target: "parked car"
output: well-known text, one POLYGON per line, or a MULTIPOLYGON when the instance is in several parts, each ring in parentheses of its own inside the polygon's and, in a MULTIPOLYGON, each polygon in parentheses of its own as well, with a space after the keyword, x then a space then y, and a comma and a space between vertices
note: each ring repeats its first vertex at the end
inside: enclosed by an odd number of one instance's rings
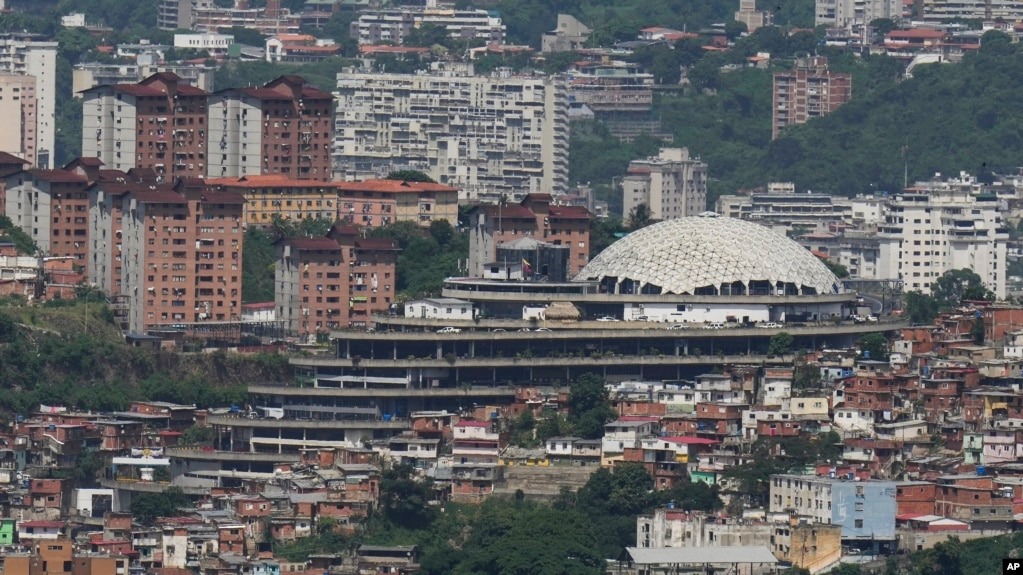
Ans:
POLYGON ((596 321, 603 322, 616 322, 621 321, 616 318, 611 316, 604 316, 597 318, 596 321))
POLYGON ((442 334, 460 333, 462 329, 448 326, 450 327, 445 327, 438 330, 437 329, 437 333, 442 334))
POLYGON ((769 329, 776 329, 781 328, 784 326, 776 322, 765 322, 757 324, 756 328, 769 329))
POLYGON ((878 322, 879 320, 878 316, 874 315, 871 315, 867 317, 867 321, 870 322, 878 322))
POLYGON ((529 332, 533 331, 529 328, 521 328, 515 331, 519 332, 529 332))
POLYGON ((502 333, 506 332, 506 330, 502 328, 495 328, 497 329, 492 329, 491 332, 496 333, 502 333))
POLYGON ((534 331, 538 332, 550 332, 553 330, 546 328, 539 328, 534 331))
POLYGON ((688 328, 688 326, 684 324, 676 324, 669 327, 667 328, 670 330, 683 330, 688 328))
POLYGON ((854 315, 850 316, 850 318, 853 322, 858 324, 865 323, 867 319, 859 315, 854 315))
POLYGON ((724 323, 717 322, 713 322, 704 325, 704 329, 725 329, 726 327, 724 323))
POLYGON ((650 321, 649 316, 645 315, 642 315, 635 317, 635 321, 650 321))

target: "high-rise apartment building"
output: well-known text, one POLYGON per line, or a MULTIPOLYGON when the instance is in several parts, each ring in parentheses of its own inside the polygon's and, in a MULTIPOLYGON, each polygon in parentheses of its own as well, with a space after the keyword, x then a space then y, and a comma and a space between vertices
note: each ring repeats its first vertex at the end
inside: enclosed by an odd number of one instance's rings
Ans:
POLYGON ((289 331, 298 335, 325 334, 332 330, 369 325, 371 313, 386 311, 394 299, 398 248, 393 240, 386 238, 365 238, 354 226, 336 225, 325 238, 291 238, 278 244, 275 278, 275 295, 278 317, 289 331))
MULTIPOLYGON (((235 192, 212 192, 198 179, 179 179, 173 189, 132 190, 122 197, 121 213, 122 229, 121 256, 123 269, 121 295, 126 296, 128 307, 128 329, 134 332, 144 332, 155 327, 239 319, 241 312, 241 253, 244 235, 242 221, 244 198, 235 192)), ((109 242, 105 250, 114 249, 109 242)))
POLYGON ((136 84, 103 85, 83 92, 83 155, 100 158, 109 168, 125 171, 132 168, 153 169, 159 178, 200 177, 206 174, 207 150, 207 117, 208 93, 185 82, 173 73, 157 73, 136 84))
POLYGON ((815 25, 846 28, 853 26, 868 24, 877 19, 884 19, 901 20, 903 3, 896 0, 816 0, 815 7, 815 25))
POLYGON ((630 162, 626 176, 622 179, 623 195, 623 218, 628 218, 636 207, 644 203, 649 209, 651 218, 655 220, 667 220, 699 215, 707 209, 707 165, 698 158, 691 157, 688 148, 662 148, 657 156, 630 162))
POLYGON ((239 88, 218 92, 210 98, 209 168, 206 173, 211 177, 238 177, 252 175, 277 175, 289 178, 327 181, 331 179, 331 147, 333 140, 333 96, 309 85, 299 76, 282 76, 259 88, 239 88))
POLYGON ((879 254, 877 259, 880 277, 902 279, 904 290, 930 294, 933 282, 947 271, 966 268, 978 274, 988 288, 1001 300, 1006 296, 1006 262, 1008 231, 999 211, 997 195, 983 190, 972 177, 961 173, 961 177, 943 181, 920 182, 894 195, 889 199, 883 222, 878 228, 879 254))
POLYGON ((37 121, 38 102, 36 94, 36 80, 34 76, 7 74, 0 74, 0 118, 4 119, 5 129, 0 132, 0 150, 24 158, 31 165, 37 165, 37 121))
MULTIPOLYGON (((554 204, 551 196, 547 194, 529 194, 518 204, 480 206, 470 216, 470 233, 469 276, 483 278, 486 265, 496 260, 498 247, 522 238, 531 238, 535 240, 569 248, 568 273, 573 276, 581 271, 589 261, 589 225, 591 217, 587 210, 580 206, 561 206, 554 204)), ((536 263, 530 262, 531 267, 536 263)))
POLYGON ((498 199, 502 194, 515 198, 527 193, 559 193, 567 187, 568 163, 568 101, 565 79, 553 76, 471 75, 471 65, 447 69, 439 66, 427 74, 340 73, 338 77, 338 99, 334 155, 334 172, 347 180, 377 178, 397 169, 423 170, 437 182, 462 189, 462 199, 498 199))
POLYGON ((482 40, 487 44, 503 44, 505 36, 506 29, 500 17, 486 10, 459 10, 443 8, 420 8, 408 7, 398 10, 364 11, 352 25, 351 36, 361 44, 374 44, 385 42, 400 44, 412 30, 426 24, 444 28, 452 38, 464 40, 482 40))
POLYGON ((829 72, 827 58, 818 56, 798 58, 793 69, 774 73, 773 90, 773 107, 772 138, 776 139, 781 131, 788 126, 807 122, 811 119, 827 115, 851 99, 852 93, 852 78, 850 74, 829 72))
POLYGON ((35 77, 35 113, 36 129, 35 140, 36 160, 32 165, 42 168, 52 168, 54 160, 55 133, 56 69, 56 59, 58 43, 54 41, 42 41, 38 35, 10 33, 0 35, 0 73, 35 77))
POLYGON ((73 258, 74 263, 83 268, 87 266, 88 243, 88 187, 99 179, 101 162, 94 158, 80 158, 59 169, 29 169, 7 176, 5 196, 7 216, 33 240, 42 254, 48 256, 73 258))
POLYGON ((25 169, 28 162, 21 158, 5 152, 0 151, 0 215, 6 215, 6 193, 7 177, 25 169))

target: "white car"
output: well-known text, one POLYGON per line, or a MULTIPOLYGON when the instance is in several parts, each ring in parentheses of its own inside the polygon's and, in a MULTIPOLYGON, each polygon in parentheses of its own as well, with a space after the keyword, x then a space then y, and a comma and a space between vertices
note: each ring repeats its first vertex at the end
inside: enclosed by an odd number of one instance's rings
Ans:
POLYGON ((766 322, 764 323, 760 323, 755 327, 766 329, 776 329, 784 327, 776 322, 766 322))
POLYGON ((672 330, 680 330, 689 329, 687 328, 689 327, 684 324, 676 324, 667 328, 667 329, 672 330))
POLYGON ((552 330, 548 328, 539 328, 534 331, 538 332, 551 332, 552 330))
POLYGON ((611 316, 604 316, 596 319, 596 321, 601 322, 616 322, 621 321, 616 318, 611 316))
POLYGON ((460 333, 461 329, 449 326, 440 329, 435 333, 443 334, 460 333))

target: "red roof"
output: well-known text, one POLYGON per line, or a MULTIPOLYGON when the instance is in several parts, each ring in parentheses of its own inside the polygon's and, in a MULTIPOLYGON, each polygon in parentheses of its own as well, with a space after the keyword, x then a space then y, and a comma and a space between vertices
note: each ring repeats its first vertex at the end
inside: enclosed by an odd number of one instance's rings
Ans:
POLYGON ((355 243, 356 248, 364 250, 384 251, 397 250, 399 249, 394 240, 387 238, 362 238, 356 240, 355 243))
POLYGON ((147 190, 134 192, 135 196, 140 203, 153 203, 178 204, 187 203, 186 198, 181 194, 173 191, 165 190, 147 190))
POLYGON ((334 240, 327 238, 303 238, 297 237, 287 239, 287 244, 295 248, 305 250, 321 250, 338 251, 340 247, 334 240))
POLYGON ((938 30, 922 28, 915 28, 917 29, 899 30, 893 30, 886 35, 886 39, 897 39, 901 38, 912 39, 940 39, 945 37, 946 33, 942 31, 938 30))
POLYGON ((251 189, 269 187, 306 188, 313 187, 332 187, 336 184, 319 180, 299 179, 292 179, 277 175, 251 175, 237 178, 233 177, 210 178, 205 181, 210 185, 217 185, 225 187, 251 189))
POLYGON ((488 428, 492 425, 490 422, 478 421, 466 420, 462 420, 455 424, 455 427, 465 427, 484 428, 488 428))
POLYGON ((21 165, 31 163, 26 160, 19 157, 6 152, 0 152, 0 164, 12 164, 21 165))
POLYGON ((87 183, 87 179, 77 173, 60 169, 51 170, 45 169, 33 169, 27 171, 34 179, 56 183, 87 183))
POLYGON ((487 205, 482 207, 488 217, 494 218, 511 219, 518 219, 535 220, 536 216, 534 212, 523 206, 516 204, 511 204, 502 207, 495 205, 487 205))
POLYGON ((33 521, 25 521, 17 523, 19 527, 36 528, 46 528, 50 529, 55 528, 59 529, 64 526, 64 522, 54 521, 37 520, 33 521))
POLYGON ((242 304, 242 309, 274 309, 276 305, 275 302, 272 301, 268 302, 258 302, 254 303, 242 304))
POLYGON ((590 219, 590 215, 587 209, 581 206, 550 206, 549 211, 550 217, 560 219, 569 219, 588 220, 590 219))

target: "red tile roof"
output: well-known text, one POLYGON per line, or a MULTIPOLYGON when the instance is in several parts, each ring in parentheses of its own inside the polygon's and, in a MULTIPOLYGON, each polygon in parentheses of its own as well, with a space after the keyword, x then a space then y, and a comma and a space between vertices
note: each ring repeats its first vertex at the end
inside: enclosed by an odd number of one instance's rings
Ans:
POLYGON ((661 439, 668 442, 689 445, 713 445, 719 443, 718 441, 710 439, 684 436, 679 436, 675 437, 662 437, 661 439))
POLYGON ((183 204, 187 202, 186 198, 181 194, 177 192, 168 190, 147 190, 143 191, 133 191, 137 200, 141 203, 183 204))
POLYGON ((207 203, 226 204, 237 204, 244 205, 246 202, 244 195, 239 192, 227 191, 213 191, 213 192, 202 194, 202 201, 207 203))
POLYGON ((532 211, 525 207, 517 204, 511 204, 503 207, 492 205, 481 206, 488 218, 511 219, 518 219, 535 220, 536 216, 532 211))
POLYGON ((334 183, 313 180, 291 179, 277 175, 252 175, 238 178, 231 177, 217 178, 210 178, 204 181, 210 185, 237 188, 250 189, 271 187, 302 188, 315 187, 319 188, 336 186, 334 183))
POLYGON ((590 220, 590 215, 587 209, 581 206, 550 206, 549 211, 550 218, 566 219, 590 220))
POLYGON ((6 152, 0 152, 0 165, 11 164, 20 165, 29 164, 30 162, 17 156, 11 154, 6 152))
POLYGON ((18 523, 18 527, 45 528, 60 528, 64 526, 64 522, 56 521, 35 520, 33 521, 23 521, 18 523))
POLYGON ((322 250, 337 251, 341 248, 334 240, 327 238, 308 238, 297 237, 287 239, 286 243, 294 248, 305 250, 322 250))
POLYGON ((395 241, 389 238, 362 238, 355 240, 355 247, 363 250, 384 251, 395 251, 399 249, 395 241))
POLYGON ((44 169, 32 169, 27 172, 35 179, 43 181, 47 181, 53 183, 87 183, 87 179, 79 174, 61 169, 50 170, 44 169))

